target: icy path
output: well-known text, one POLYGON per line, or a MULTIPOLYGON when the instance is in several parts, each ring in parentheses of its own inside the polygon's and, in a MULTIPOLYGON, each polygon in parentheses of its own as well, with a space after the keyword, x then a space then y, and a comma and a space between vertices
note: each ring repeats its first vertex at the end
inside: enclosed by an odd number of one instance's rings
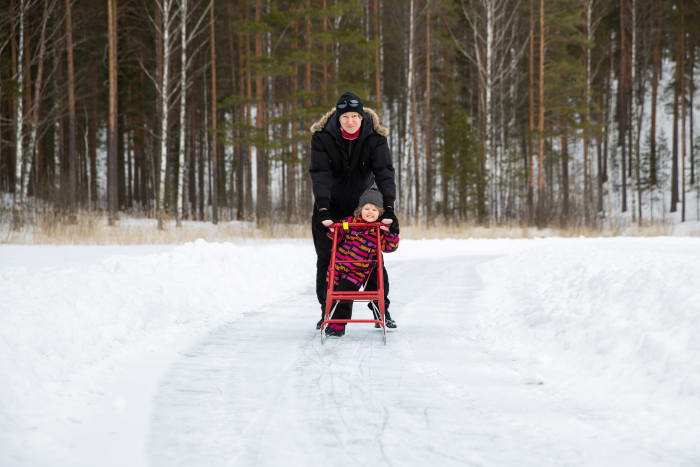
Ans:
MULTIPOLYGON (((520 368, 516 356, 491 354, 487 343, 471 332, 473 318, 489 310, 474 310, 472 302, 481 285, 475 268, 479 263, 492 259, 471 256, 395 263, 392 267, 392 309, 400 328, 388 336, 388 346, 383 346, 380 332, 369 325, 353 325, 344 338, 327 341, 323 347, 313 325, 317 316, 308 309, 313 300, 311 289, 292 300, 248 314, 208 334, 176 362, 164 376, 154 400, 147 454, 153 466, 191 465, 300 466, 386 465, 390 466, 463 465, 692 465, 697 459, 674 457, 662 446, 647 437, 650 430, 635 430, 633 408, 603 409, 556 392, 520 368)), ((355 306, 356 315, 369 313, 361 303, 355 306)))

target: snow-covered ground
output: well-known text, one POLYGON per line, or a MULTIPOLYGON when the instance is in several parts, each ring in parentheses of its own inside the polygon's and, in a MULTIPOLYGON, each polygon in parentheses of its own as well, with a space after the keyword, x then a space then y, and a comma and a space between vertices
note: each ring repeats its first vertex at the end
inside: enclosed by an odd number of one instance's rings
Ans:
MULTIPOLYGON (((386 256, 391 280, 392 312, 399 325, 383 347, 380 333, 369 325, 352 325, 344 338, 322 342, 313 326, 319 315, 313 288, 315 258, 310 240, 258 241, 219 244, 200 241, 180 246, 102 247, 0 245, 0 466, 319 465, 698 465, 700 461, 700 252, 700 238, 652 238, 493 240, 403 240, 398 251, 386 256)), ((365 306, 357 304, 356 315, 366 315, 365 306)))

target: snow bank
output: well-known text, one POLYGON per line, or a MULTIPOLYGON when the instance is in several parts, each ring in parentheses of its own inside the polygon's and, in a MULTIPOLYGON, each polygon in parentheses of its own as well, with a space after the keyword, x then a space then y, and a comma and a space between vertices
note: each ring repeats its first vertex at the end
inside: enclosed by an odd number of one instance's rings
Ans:
MULTIPOLYGON (((308 288, 315 264, 315 256, 309 242, 260 242, 253 244, 213 244, 200 240, 153 255, 160 248, 123 248, 129 254, 114 254, 96 262, 80 251, 94 251, 96 247, 66 247, 77 254, 62 267, 52 262, 51 252, 65 247, 7 247, 0 254, 8 254, 0 263, 0 366, 4 381, 0 388, 0 464, 22 461, 21 457, 3 460, 4 456, 31 451, 40 445, 46 456, 46 465, 59 465, 50 459, 66 447, 66 440, 50 439, 58 433, 89 422, 90 406, 103 404, 106 396, 120 410, 128 402, 118 395, 106 394, 107 387, 146 355, 164 350, 171 359, 177 355, 173 348, 182 349, 203 333, 265 303, 308 288)), ((120 248, 106 248, 117 253, 120 248)), ((167 359, 158 364, 167 366, 167 359)))
POLYGON ((511 353, 533 372, 528 377, 536 384, 541 382, 601 406, 620 404, 638 404, 642 411, 667 411, 670 418, 682 414, 688 426, 675 428, 674 433, 684 432, 691 436, 698 436, 697 417, 682 413, 690 406, 695 413, 700 403, 700 239, 621 239, 562 240, 481 265, 479 271, 485 286, 477 301, 480 310, 475 336, 486 341, 490 351, 511 353))

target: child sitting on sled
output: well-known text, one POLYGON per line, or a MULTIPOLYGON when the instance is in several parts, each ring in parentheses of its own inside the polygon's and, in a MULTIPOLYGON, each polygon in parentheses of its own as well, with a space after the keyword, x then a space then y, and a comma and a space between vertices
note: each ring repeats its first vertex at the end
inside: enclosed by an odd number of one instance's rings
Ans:
MULTIPOLYGON (((377 267, 371 263, 337 263, 337 261, 359 260, 357 261, 376 260, 376 228, 364 229, 350 227, 348 230, 339 229, 336 256, 334 290, 339 291, 357 291, 367 281, 366 290, 377 290, 377 267), (371 278, 367 279, 371 271, 371 278)), ((358 206, 353 215, 341 221, 351 223, 375 223, 383 213, 383 196, 377 189, 369 189, 360 197, 358 206)), ((388 253, 398 249, 399 235, 390 233, 388 226, 381 226, 381 251, 388 253)), ((352 319, 352 301, 338 304, 331 319, 352 319)), ((345 332, 345 324, 330 323, 325 330, 327 336, 342 337, 345 332)), ((387 327, 396 328, 395 322, 391 319, 388 309, 389 304, 387 300, 385 317, 387 327)), ((370 304, 376 319, 380 319, 376 310, 376 300, 374 308, 370 304)), ((326 281, 330 280, 331 265, 329 267, 326 281)), ((328 235, 332 238, 334 233, 330 229, 328 235)))

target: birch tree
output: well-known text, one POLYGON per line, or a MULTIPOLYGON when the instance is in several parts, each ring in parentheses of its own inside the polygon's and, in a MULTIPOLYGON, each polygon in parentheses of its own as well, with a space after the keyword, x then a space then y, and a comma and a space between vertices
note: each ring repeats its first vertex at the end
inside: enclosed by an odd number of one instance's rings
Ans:
MULTIPOLYGON (((674 92, 673 115, 672 159, 670 212, 676 212, 679 199, 679 185, 678 172, 679 168, 678 159, 678 131, 679 95, 682 91, 678 88, 681 79, 682 69, 682 45, 684 41, 684 32, 682 27, 677 30, 676 54, 675 63, 675 79, 673 84, 674 92)), ((680 14, 682 15, 682 9, 680 14)))
MULTIPOLYGON (((407 106, 410 110, 410 118, 406 118, 405 125, 405 140, 408 148, 409 148, 406 167, 409 174, 410 172, 410 163, 413 158, 414 164, 414 177, 415 177, 412 196, 410 187, 405 193, 404 204, 407 208, 413 208, 413 212, 418 215, 419 187, 419 177, 418 168, 416 122, 414 60, 415 51, 414 36, 415 21, 414 14, 414 0, 410 0, 409 19, 409 45, 407 79, 407 86, 409 101, 407 106)), ((408 177, 408 186, 411 187, 411 176, 408 177)))
POLYGON ((185 170, 186 130, 186 110, 187 84, 187 41, 188 0, 180 0, 180 18, 181 22, 180 27, 181 50, 180 89, 180 120, 179 143, 178 166, 178 175, 176 201, 176 210, 177 214, 176 225, 181 228, 182 223, 184 202, 183 197, 183 191, 185 170))
POLYGON ((681 115, 681 170, 680 174, 681 180, 681 221, 686 222, 686 178, 685 174, 686 156, 686 101, 685 94, 686 90, 685 83, 685 44, 686 40, 685 35, 685 1, 680 0, 681 28, 680 55, 680 79, 681 115))
POLYGON ((118 181, 117 174, 117 116, 118 112, 117 87, 117 56, 118 52, 117 47, 117 0, 108 0, 108 29, 109 51, 109 113, 108 136, 109 140, 108 145, 108 196, 109 214, 108 221, 110 226, 115 225, 117 219, 118 199, 117 185, 118 181))
MULTIPOLYGON (((46 44, 47 40, 46 36, 49 13, 55 6, 55 1, 44 0, 44 5, 42 13, 41 30, 39 43, 38 64, 37 76, 34 82, 34 96, 32 100, 33 104, 29 111, 29 122, 30 128, 29 133, 29 156, 25 160, 25 166, 23 172, 27 174, 31 174, 37 151, 37 137, 39 122, 39 111, 43 88, 44 66, 44 59, 46 51, 46 44)), ((26 198, 28 194, 29 181, 30 177, 26 176, 23 180, 22 189, 22 199, 26 198)))
POLYGON ((163 41, 163 69, 159 91, 160 95, 161 111, 160 152, 159 183, 158 196, 156 201, 158 229, 164 229, 165 207, 165 185, 167 170, 168 135, 169 85, 169 69, 171 48, 170 37, 170 30, 172 19, 170 14, 173 0, 162 0, 162 2, 157 2, 157 7, 162 10, 162 26, 160 24, 163 41))
POLYGON ((651 41, 638 33, 646 29, 648 19, 646 20, 642 10, 639 6, 639 0, 632 0, 632 60, 631 75, 633 89, 631 98, 632 134, 633 141, 634 169, 637 195, 636 206, 636 217, 641 227, 643 219, 642 193, 643 183, 641 173, 642 158, 640 148, 640 144, 644 115, 644 89, 648 80, 648 73, 639 72, 648 68, 651 51, 651 41))
POLYGON ((188 49, 192 42, 198 37, 207 14, 208 8, 196 20, 188 34, 187 26, 190 21, 190 17, 198 5, 195 2, 193 10, 189 9, 189 0, 179 0, 180 26, 180 75, 178 88, 179 92, 179 139, 178 162, 176 198, 176 226, 180 227, 184 216, 185 190, 185 169, 187 165, 186 156, 187 145, 186 141, 187 131, 187 92, 189 88, 189 77, 192 64, 192 57, 188 55, 188 49))
POLYGON ((460 12, 469 25, 473 36, 472 51, 452 34, 455 44, 462 55, 475 65, 479 80, 479 109, 482 132, 482 141, 480 163, 482 180, 478 197, 480 222, 485 221, 486 211, 486 198, 485 189, 490 161, 495 161, 494 139, 494 112, 493 97, 495 88, 512 71, 511 62, 512 56, 507 51, 516 50, 516 59, 521 56, 528 42, 517 35, 517 16, 520 10, 521 0, 460 0, 460 12))
POLYGON ((19 17, 17 27, 19 40, 17 66, 15 74, 19 92, 15 114, 15 138, 14 142, 15 146, 15 174, 13 204, 13 228, 17 230, 21 227, 22 222, 21 217, 25 199, 22 195, 22 169, 24 153, 23 150, 23 119, 24 111, 23 107, 24 73, 23 62, 24 64, 24 32, 25 10, 25 0, 19 0, 19 17))

